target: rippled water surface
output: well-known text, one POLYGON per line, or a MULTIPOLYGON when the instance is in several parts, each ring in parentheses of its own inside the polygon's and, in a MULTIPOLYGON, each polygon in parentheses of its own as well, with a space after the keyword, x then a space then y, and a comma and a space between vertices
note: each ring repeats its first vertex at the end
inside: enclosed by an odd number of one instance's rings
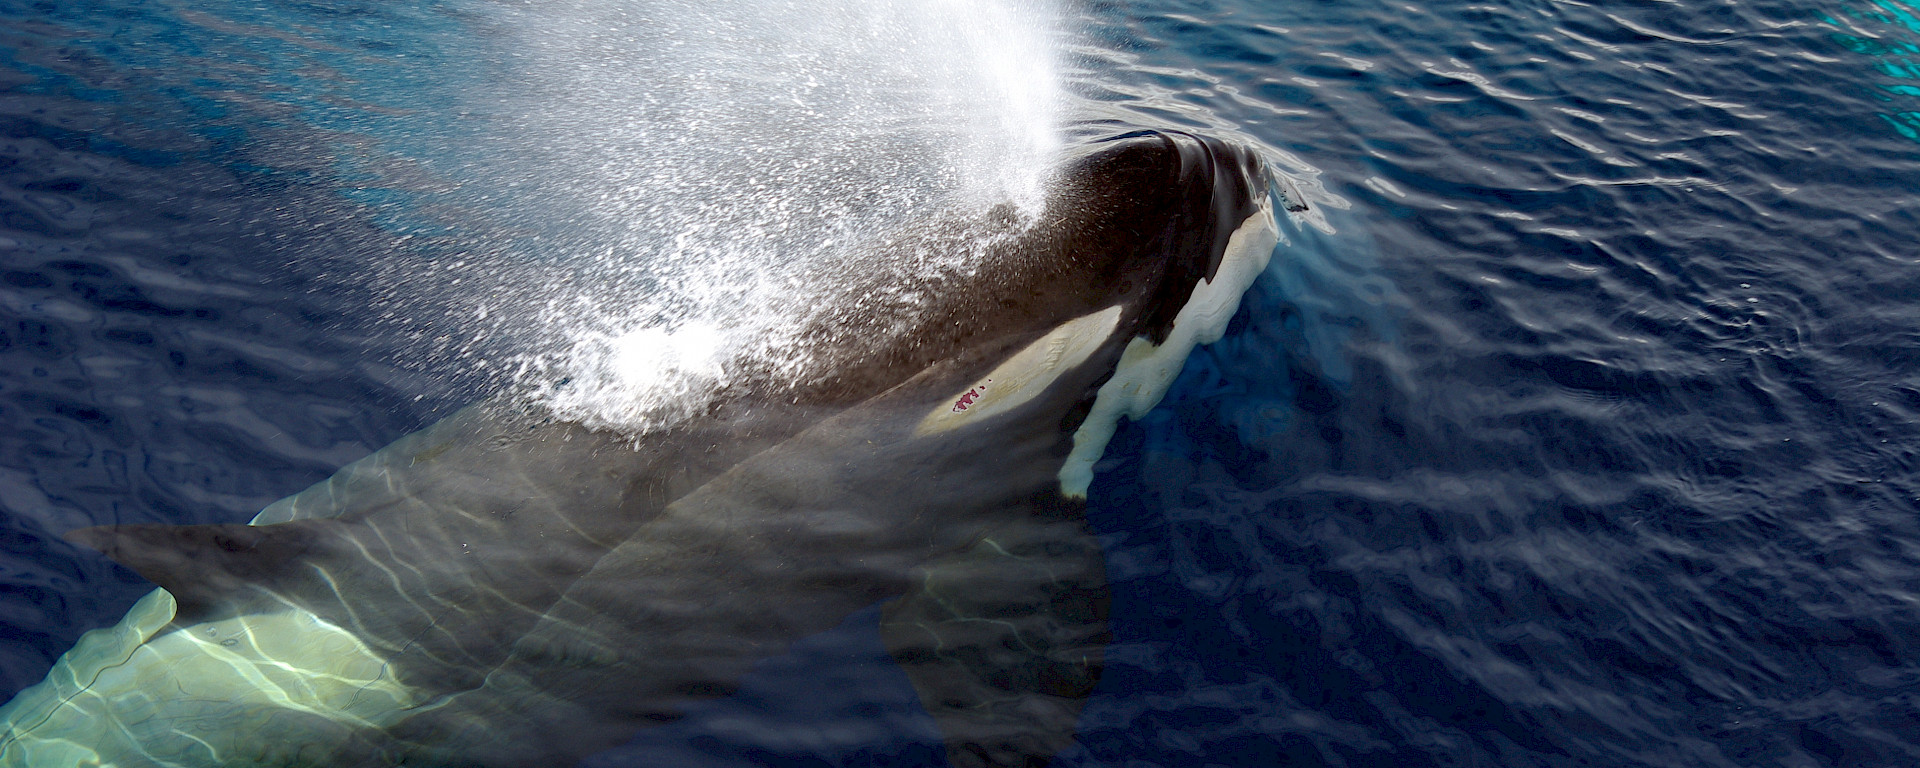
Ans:
MULTIPOLYGON (((1298 220, 1222 342, 1195 355, 1162 407, 1118 435, 1090 493, 1114 581, 1115 645, 1075 747, 1054 762, 1074 766, 1911 766, 1920 758, 1920 170, 1920 8, 1898 0, 1827 2, 1162 2, 1081 3, 1060 9, 1057 42, 1070 114, 1127 118, 1259 142, 1313 203, 1319 220, 1298 220)), ((0 3, 0 557, 0 699, 36 681, 82 631, 114 622, 148 585, 58 535, 92 523, 234 523, 498 385, 487 351, 526 349, 512 325, 444 323, 499 283, 497 266, 556 242, 575 255, 615 226, 589 216, 543 219, 540 212, 589 197, 553 157, 595 144, 594 123, 542 118, 542 104, 620 105, 541 76, 554 62, 525 39, 542 7, 453 2, 116 3, 0 3)), ((763 665, 745 689, 590 765, 942 765, 931 724, 871 633, 872 611, 763 665)), ((590 283, 595 272, 548 252, 551 271, 590 283)))

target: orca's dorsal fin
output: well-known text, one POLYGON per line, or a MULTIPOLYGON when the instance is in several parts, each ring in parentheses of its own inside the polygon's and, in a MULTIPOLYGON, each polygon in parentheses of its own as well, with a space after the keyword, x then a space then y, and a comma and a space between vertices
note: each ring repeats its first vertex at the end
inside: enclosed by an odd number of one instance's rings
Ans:
POLYGON ((241 525, 112 525, 78 529, 65 534, 66 539, 95 549, 170 592, 178 603, 177 621, 204 620, 259 590, 271 590, 314 544, 314 526, 330 521, 297 521, 264 526, 241 525))
POLYGON ((1044 768, 1059 751, 1072 744, 1080 713, 1099 678, 1108 634, 1109 593, 1102 550, 1079 515, 1065 520, 1028 519, 991 531, 970 548, 923 566, 921 585, 885 609, 881 625, 882 640, 906 674, 940 731, 954 768, 1044 768))

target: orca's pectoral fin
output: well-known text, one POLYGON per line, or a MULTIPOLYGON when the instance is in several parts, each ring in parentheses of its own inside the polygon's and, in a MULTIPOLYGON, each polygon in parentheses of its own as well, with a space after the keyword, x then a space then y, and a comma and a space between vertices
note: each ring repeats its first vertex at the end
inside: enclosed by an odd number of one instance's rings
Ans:
POLYGON ((1032 521, 994 531, 967 550, 926 565, 920 587, 887 608, 881 623, 882 640, 906 673, 944 737, 948 756, 955 768, 1038 768, 1071 743, 1081 709, 1099 679, 1107 633, 1109 595, 1102 551, 1079 518, 1071 521, 1032 521))
POLYGON ((76 529, 65 534, 65 539, 95 549, 172 593, 179 606, 176 615, 181 622, 197 619, 254 587, 268 586, 280 579, 314 544, 315 529, 332 521, 298 521, 265 526, 237 525, 113 525, 76 529))

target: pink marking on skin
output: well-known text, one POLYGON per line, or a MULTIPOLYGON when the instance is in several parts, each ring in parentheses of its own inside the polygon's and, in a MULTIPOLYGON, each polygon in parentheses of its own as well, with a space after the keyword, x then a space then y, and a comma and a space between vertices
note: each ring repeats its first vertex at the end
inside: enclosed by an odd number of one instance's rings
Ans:
POLYGON ((951 408, 952 412, 957 413, 965 412, 979 397, 983 396, 987 388, 986 384, 990 384, 992 380, 988 380, 964 393, 951 408))

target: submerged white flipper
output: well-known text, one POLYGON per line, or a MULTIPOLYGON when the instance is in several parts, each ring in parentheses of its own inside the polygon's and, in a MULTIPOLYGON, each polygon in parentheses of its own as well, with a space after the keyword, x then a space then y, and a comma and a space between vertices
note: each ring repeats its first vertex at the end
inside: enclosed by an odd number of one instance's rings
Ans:
POLYGON ((301 611, 239 617, 183 629, 167 627, 175 612, 174 599, 164 590, 155 590, 136 604, 119 626, 90 632, 58 662, 45 681, 19 695, 0 712, 7 729, 0 741, 0 767, 17 768, 60 766, 280 765, 320 757, 315 745, 351 740, 355 733, 386 726, 418 701, 385 673, 385 661, 351 633, 301 611), (212 719, 222 723, 218 729, 194 728, 192 724, 212 719), (259 740, 258 733, 279 734, 277 739, 259 740))

